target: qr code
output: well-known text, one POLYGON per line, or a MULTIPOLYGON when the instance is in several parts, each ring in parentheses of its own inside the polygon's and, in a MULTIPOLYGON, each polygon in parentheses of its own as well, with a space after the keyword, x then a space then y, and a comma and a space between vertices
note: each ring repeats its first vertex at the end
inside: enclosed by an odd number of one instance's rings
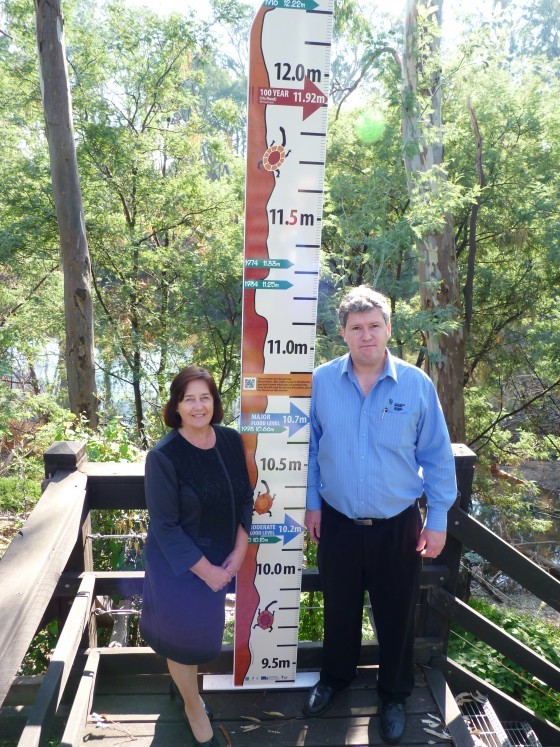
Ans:
POLYGON ((257 379, 254 377, 245 377, 244 379, 243 388, 246 390, 256 390, 257 384, 257 379))

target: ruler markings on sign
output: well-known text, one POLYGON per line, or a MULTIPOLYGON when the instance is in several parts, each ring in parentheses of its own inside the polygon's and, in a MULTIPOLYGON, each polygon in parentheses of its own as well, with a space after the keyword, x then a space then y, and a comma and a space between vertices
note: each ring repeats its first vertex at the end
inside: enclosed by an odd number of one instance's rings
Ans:
POLYGON ((251 60, 249 72, 246 223, 243 310, 241 429, 246 446, 248 465, 255 492, 254 519, 246 561, 238 576, 235 643, 234 684, 279 683, 294 682, 296 662, 274 655, 279 646, 296 648, 301 582, 311 376, 314 367, 316 315, 326 139, 326 116, 334 0, 297 0, 297 8, 287 0, 264 0, 251 31, 251 60), (298 478, 287 481, 282 473, 298 478))

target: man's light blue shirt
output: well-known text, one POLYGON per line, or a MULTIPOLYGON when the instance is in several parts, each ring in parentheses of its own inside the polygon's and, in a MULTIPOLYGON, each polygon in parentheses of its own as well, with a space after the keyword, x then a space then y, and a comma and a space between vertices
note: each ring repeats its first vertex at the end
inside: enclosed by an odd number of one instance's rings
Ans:
POLYGON ((350 353, 320 366, 314 371, 311 404, 311 424, 307 495, 307 510, 321 509, 321 498, 338 511, 351 518, 387 518, 399 514, 425 492, 428 506, 426 528, 438 531, 446 531, 447 513, 457 496, 454 459, 447 428, 435 388, 427 375, 418 368, 393 356, 387 351, 384 369, 371 391, 364 398, 352 367, 350 353))

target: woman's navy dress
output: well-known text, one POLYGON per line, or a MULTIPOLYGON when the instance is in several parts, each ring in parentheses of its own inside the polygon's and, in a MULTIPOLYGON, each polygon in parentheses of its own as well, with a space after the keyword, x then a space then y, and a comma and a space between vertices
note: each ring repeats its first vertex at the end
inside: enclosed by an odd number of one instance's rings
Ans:
POLYGON ((210 449, 199 449, 191 444, 174 429, 151 449, 147 456, 145 474, 145 494, 150 520, 145 552, 146 564, 140 632, 145 641, 160 655, 182 664, 198 664, 215 658, 220 653, 224 626, 226 589, 215 593, 189 569, 204 556, 213 564, 220 566, 233 549, 239 524, 250 532, 253 502, 241 438, 237 431, 223 426, 213 426, 216 436, 216 445, 210 449))

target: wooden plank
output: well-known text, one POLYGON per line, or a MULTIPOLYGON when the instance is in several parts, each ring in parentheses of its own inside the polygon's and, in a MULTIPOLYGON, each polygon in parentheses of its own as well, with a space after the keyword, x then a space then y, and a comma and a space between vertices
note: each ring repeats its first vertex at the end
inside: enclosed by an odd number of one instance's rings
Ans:
MULTIPOLYGON (((224 727, 235 747, 296 747, 301 744, 307 747, 347 747, 353 745, 357 747, 386 745, 379 735, 377 718, 357 717, 348 719, 329 717, 327 712, 322 718, 305 720, 301 718, 287 720, 278 718, 255 724, 258 728, 247 732, 241 728, 251 725, 250 721, 222 721, 214 724, 214 732, 221 747, 227 744, 220 732, 220 725, 224 727)), ((119 714, 109 714, 115 723, 102 731, 103 744, 112 747, 123 744, 128 736, 133 737, 135 747, 168 747, 172 745, 184 745, 193 747, 193 742, 188 737, 186 726, 179 722, 163 722, 158 719, 147 721, 124 723, 119 720, 119 714)), ((419 746, 426 747, 433 739, 433 744, 451 746, 449 741, 426 734, 422 721, 423 715, 411 714, 408 719, 405 735, 401 743, 403 747, 419 746)), ((89 723, 84 736, 84 744, 100 739, 100 729, 89 723)))
POLYGON ((13 744, 15 745, 20 736, 29 714, 29 706, 19 706, 3 705, 0 709, 0 746, 2 743, 2 739, 13 740, 13 744))
MULTIPOLYGON (((88 497, 92 509, 146 509, 144 487, 144 463, 131 463, 109 462, 96 463, 87 461, 80 464, 79 468, 88 478, 88 497)), ((474 453, 464 445, 454 443, 453 448, 457 470, 461 470, 476 460, 474 453)))
POLYGON ((2 703, 40 622, 80 531, 82 513, 86 492, 86 476, 78 472, 58 472, 49 484, 26 523, 13 539, 0 564, 0 586, 2 593, 0 608, 0 704, 2 703))
POLYGON ((560 691, 560 668, 545 659, 501 628, 464 603, 443 590, 433 590, 430 597, 430 602, 443 613, 448 615, 456 622, 492 648, 508 657, 555 690, 560 691))
MULTIPOLYGON (((449 568, 445 565, 431 563, 422 566, 420 578, 420 588, 428 588, 444 585, 449 577, 449 568)), ((311 591, 321 591, 322 587, 319 573, 317 568, 307 568, 302 571, 302 592, 311 591)))
POLYGON ((54 651, 36 699, 32 707, 26 726, 18 743, 18 747, 38 747, 46 743, 55 714, 61 700, 83 632, 89 622, 95 583, 95 578, 93 574, 86 574, 54 651))
MULTIPOLYGON (((453 447, 457 485, 457 497, 455 505, 468 512, 471 502, 472 486, 476 456, 468 447, 456 443, 453 447)), ((437 560, 438 564, 445 566, 448 570, 448 577, 445 583, 445 588, 454 594, 457 590, 463 547, 461 541, 455 538, 452 534, 448 534, 444 549, 437 560)), ((423 603, 422 616, 417 631, 417 635, 434 636, 442 639, 444 648, 446 651, 450 631, 449 618, 428 607, 424 596, 423 603)))
POLYGON ((144 463, 113 463, 109 462, 99 463, 84 462, 80 467, 80 471, 87 475, 88 497, 91 509, 146 509, 144 486, 144 463))
MULTIPOLYGON (((377 722, 377 694, 372 670, 362 670, 354 683, 336 698, 331 709, 320 719, 307 719, 302 715, 301 708, 305 697, 304 693, 287 690, 215 692, 203 694, 206 701, 213 709, 215 730, 218 735, 220 723, 226 728, 234 745, 286 747, 298 744, 314 747, 353 745, 382 745, 377 722), (251 724, 258 725, 257 729, 246 733, 243 728, 251 724)), ((177 730, 182 720, 181 709, 169 700, 165 684, 158 678, 158 687, 164 691, 158 695, 121 694, 127 689, 112 678, 105 685, 116 684, 119 695, 109 692, 102 696, 97 693, 94 702, 95 711, 105 713, 116 727, 101 730, 89 722, 83 739, 102 739, 110 745, 116 745, 128 735, 135 736, 135 744, 158 745, 185 744, 186 729, 177 730)), ((432 738, 435 744, 450 744, 425 733, 423 720, 427 712, 436 710, 427 686, 419 684, 407 704, 408 724, 402 745, 427 745, 432 738)), ((135 685, 134 678, 127 677, 131 687, 135 685)), ((99 680, 98 690, 103 688, 103 679, 99 680)), ((224 739, 218 738, 219 745, 225 744, 224 739)), ((424 682, 421 672, 418 677, 424 682)))
MULTIPOLYGON (((304 719, 301 709, 305 698, 305 691, 271 687, 266 691, 247 690, 240 688, 233 691, 215 691, 204 693, 204 699, 214 711, 216 730, 221 723, 226 727, 235 746, 260 747, 292 747, 297 744, 314 747, 352 745, 381 745, 377 723, 378 705, 376 687, 376 668, 360 668, 357 677, 346 690, 338 695, 328 713, 320 719, 304 719), (260 726, 246 734, 241 727, 253 723, 260 726)), ((105 714, 115 722, 116 729, 99 729, 93 721, 87 724, 83 742, 101 739, 111 747, 124 743, 129 733, 135 738, 134 745, 166 746, 185 743, 187 735, 180 706, 170 700, 168 693, 169 676, 103 675, 100 670, 93 707, 96 712, 105 714)), ((434 712, 435 706, 422 671, 417 668, 417 684, 407 704, 408 724, 402 745, 427 745, 433 737, 435 744, 450 744, 425 733, 422 720, 427 712, 434 712)), ((219 736, 218 743, 223 746, 226 742, 219 736)))
POLYGON ((541 718, 533 711, 493 686, 489 683, 470 672, 449 658, 444 656, 434 659, 433 665, 441 669, 446 680, 455 694, 478 691, 487 695, 499 718, 503 721, 509 720, 526 721, 531 725, 544 747, 558 747, 560 743, 560 729, 549 721, 541 718))
POLYGON ((85 462, 79 466, 80 471, 87 475, 89 481, 97 485, 109 484, 117 482, 133 484, 143 480, 144 476, 145 466, 144 462, 85 462))
POLYGON ((129 598, 124 598, 119 603, 115 609, 116 613, 114 617, 114 622, 109 643, 109 647, 127 647, 130 627, 131 615, 129 614, 118 614, 119 610, 130 610, 132 602, 129 598))
MULTIPOLYGON (((150 647, 129 647, 127 648, 105 648, 99 649, 102 656, 101 668, 104 676, 110 674, 115 676, 125 671, 136 674, 163 674, 167 672, 166 660, 162 657, 155 654, 150 647)), ((312 642, 299 642, 298 647, 298 671, 314 671, 320 669, 322 656, 321 644, 312 642)), ((233 646, 224 644, 221 654, 214 660, 200 667, 201 672, 212 674, 221 674, 231 672, 233 664, 233 646)), ((436 639, 417 639, 415 645, 415 663, 428 664, 432 657, 441 654, 442 650, 440 641, 436 639)), ((359 664, 363 666, 370 666, 378 663, 378 645, 376 641, 364 641, 361 648, 359 664)))
POLYGON ((467 546, 485 558, 500 569, 507 575, 544 602, 560 612, 560 582, 506 542, 493 533, 482 524, 459 508, 452 508, 449 513, 448 524, 448 531, 467 546))
MULTIPOLYGON (((26 706, 2 706, 0 709, 0 743, 1 747, 16 747, 18 741, 27 721, 30 711, 30 707, 26 706)), ((62 724, 65 718, 69 714, 69 709, 63 704, 60 708, 55 719, 51 736, 62 734, 62 724)))
MULTIPOLYGON (((142 594, 144 577, 144 571, 95 571, 97 596, 113 596, 128 597, 142 594)), ((55 591, 56 597, 74 597, 84 574, 77 572, 64 572, 60 578, 55 591)))
POLYGON ((476 744, 465 722, 454 698, 440 670, 436 668, 426 667, 424 672, 439 711, 443 719, 445 730, 453 737, 453 743, 455 747, 472 747, 476 744))
POLYGON ((82 739, 93 699, 100 658, 99 652, 95 650, 90 653, 87 660, 86 666, 81 678, 61 742, 61 747, 74 747, 82 743, 82 739))
MULTIPOLYGON (((101 596, 105 595, 112 596, 130 596, 141 595, 143 590, 144 571, 96 571, 96 593, 101 596)), ((422 567, 420 582, 421 588, 429 588, 441 586, 445 583, 449 576, 449 569, 445 566, 432 564, 422 567)), ((64 572, 60 578, 55 591, 55 597, 74 597, 83 576, 77 572, 64 572)), ((320 577, 316 568, 303 569, 302 576, 302 591, 321 591, 320 577)))
POLYGON ((11 706, 28 705, 32 704, 43 681, 45 675, 29 675, 25 676, 19 676, 15 677, 4 701, 4 706, 11 706))
MULTIPOLYGON (((279 712, 283 714, 282 719, 302 719, 302 708, 307 695, 306 691, 269 690, 264 691, 247 691, 215 692, 203 693, 204 700, 212 710, 217 721, 234 721, 242 718, 266 721, 276 719, 271 714, 279 712)), ((176 720, 182 716, 180 706, 170 700, 168 693, 152 694, 115 694, 109 692, 103 695, 96 692, 94 706, 95 712, 102 713, 118 714, 118 720, 125 723, 138 721, 140 717, 168 721, 176 720)), ((378 699, 375 686, 368 689, 358 688, 349 688, 338 694, 328 712, 330 718, 345 718, 373 716, 378 713, 378 699)), ((407 703, 407 714, 423 715, 434 708, 434 702, 427 687, 418 687, 407 703)))

